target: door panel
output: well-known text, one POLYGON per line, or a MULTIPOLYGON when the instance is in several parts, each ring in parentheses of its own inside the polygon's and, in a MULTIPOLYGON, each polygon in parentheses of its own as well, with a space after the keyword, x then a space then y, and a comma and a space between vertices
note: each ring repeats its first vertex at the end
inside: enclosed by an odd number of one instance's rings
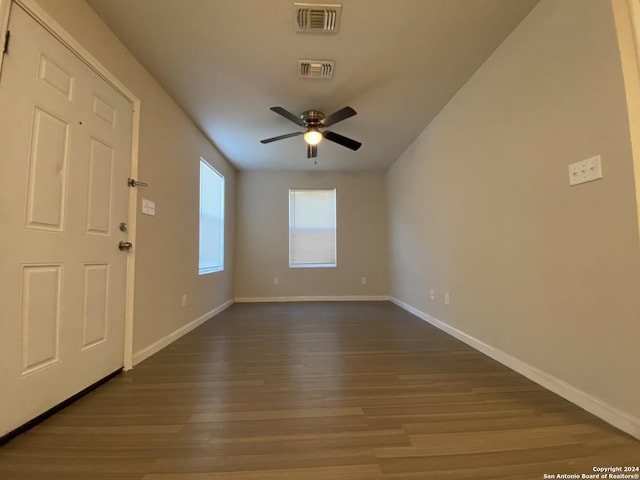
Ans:
POLYGON ((21 324, 22 374, 31 373, 58 362, 59 358, 59 327, 61 303, 61 290, 62 270, 61 265, 49 265, 47 266, 26 266, 22 268, 21 324))
POLYGON ((117 243, 128 238, 118 228, 119 223, 127 220, 129 195, 127 181, 130 169, 132 106, 127 100, 18 6, 14 4, 10 17, 11 50, 4 59, 0 88, 0 214, 3 231, 0 241, 0 383, 4 394, 0 396, 0 436, 14 429, 123 366, 126 253, 118 250, 117 243))
POLYGON ((111 207, 112 183, 114 156, 113 148, 105 144, 94 138, 91 138, 89 162, 87 206, 87 233, 102 235, 109 235, 111 222, 111 207))
POLYGON ((84 265, 84 275, 83 296, 84 304, 82 320, 82 330, 83 336, 82 349, 84 350, 100 344, 106 340, 108 321, 108 300, 109 268, 109 264, 95 264, 91 265, 84 265))
POLYGON ((31 128, 32 136, 30 141, 31 153, 29 160, 29 173, 27 199, 27 224, 28 228, 62 231, 64 222, 66 191, 67 182, 70 126, 67 121, 47 112, 37 105, 34 112, 31 128))

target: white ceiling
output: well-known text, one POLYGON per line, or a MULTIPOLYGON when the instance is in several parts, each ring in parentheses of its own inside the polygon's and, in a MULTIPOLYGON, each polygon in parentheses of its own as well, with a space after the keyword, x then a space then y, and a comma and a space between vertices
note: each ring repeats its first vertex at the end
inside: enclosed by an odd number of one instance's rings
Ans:
POLYGON ((383 170, 389 167, 473 73, 534 6, 538 0, 342 0, 341 30, 336 34, 295 34, 293 0, 88 0, 90 4, 138 59, 146 67, 233 164, 239 169, 322 170, 383 170), (297 115, 308 109, 319 109, 328 115, 349 104, 359 114, 333 126, 329 129, 362 142, 363 146, 356 152, 326 140, 318 146, 317 166, 306 157, 306 147, 301 136, 263 145, 261 139, 301 130, 298 126, 268 109, 273 106, 281 106, 297 115), (333 60, 337 63, 332 80, 297 79, 297 59, 333 60))

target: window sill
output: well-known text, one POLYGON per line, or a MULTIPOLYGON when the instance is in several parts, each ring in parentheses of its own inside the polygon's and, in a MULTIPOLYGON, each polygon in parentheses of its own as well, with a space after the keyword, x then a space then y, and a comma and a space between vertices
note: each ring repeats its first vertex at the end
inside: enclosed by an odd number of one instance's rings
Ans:
POLYGON ((337 268, 337 264, 333 263, 334 264, 291 264, 290 263, 289 268, 337 268))
POLYGON ((204 275, 217 272, 224 271, 224 267, 209 267, 211 268, 207 268, 199 269, 198 274, 200 275, 204 275))

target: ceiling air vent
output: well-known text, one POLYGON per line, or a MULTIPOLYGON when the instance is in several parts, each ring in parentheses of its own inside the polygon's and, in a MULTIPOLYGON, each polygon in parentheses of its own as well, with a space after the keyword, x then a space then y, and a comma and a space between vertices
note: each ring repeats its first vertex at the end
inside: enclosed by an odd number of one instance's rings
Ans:
POLYGON ((341 5, 337 4, 318 4, 294 3, 295 13, 295 26, 297 32, 312 33, 336 33, 338 29, 340 17, 341 5))
POLYGON ((335 62, 331 61, 313 60, 298 60, 298 78, 309 78, 328 79, 332 78, 335 66, 335 62))

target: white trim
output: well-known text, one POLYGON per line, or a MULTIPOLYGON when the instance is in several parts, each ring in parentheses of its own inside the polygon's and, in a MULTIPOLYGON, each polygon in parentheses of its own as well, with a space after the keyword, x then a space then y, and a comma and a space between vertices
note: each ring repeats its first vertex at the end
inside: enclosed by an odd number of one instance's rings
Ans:
MULTIPOLYGON (((637 131, 638 119, 640 116, 640 106, 638 102, 638 80, 640 76, 640 0, 627 0, 629 19, 632 31, 635 62, 634 63, 633 74, 627 72, 631 67, 626 67, 625 56, 623 53, 624 48, 621 44, 624 40, 620 33, 621 27, 622 19, 616 16, 616 26, 618 33, 619 48, 621 52, 625 85, 632 151, 631 150, 634 168, 634 177, 636 188, 636 201, 639 229, 640 227, 640 154, 638 145, 640 142, 637 131), (633 86, 627 85, 632 82, 633 86), (630 90, 636 94, 630 93, 630 90)), ((614 3, 614 15, 623 9, 616 9, 614 3)), ((622 16, 621 12, 618 16, 622 16)))
POLYGON ((234 302, 241 303, 274 302, 310 302, 333 301, 389 301, 390 297, 387 295, 361 295, 357 296, 287 296, 265 297, 236 297, 234 302))
POLYGON ((632 26, 634 41, 636 52, 636 60, 638 61, 638 65, 640 65, 640 3, 636 0, 628 0, 627 2, 629 10, 629 15, 632 26))
MULTIPOLYGON (((119 80, 77 41, 34 0, 15 0, 16 4, 23 8, 27 13, 104 80, 126 98, 132 105, 131 157, 130 162, 130 178, 137 178, 139 146, 140 118, 140 100, 119 80)), ((135 270, 135 248, 127 255, 126 272, 126 281, 124 351, 123 365, 125 370, 131 369, 133 365, 134 288, 135 270)), ((136 217, 137 193, 136 188, 130 188, 128 218, 128 240, 135 244, 136 238, 136 217)), ((0 0, 0 14, 5 14, 4 10, 8 10, 7 4, 11 4, 11 0, 0 0)))
POLYGON ((193 330, 226 309, 234 303, 233 299, 228 301, 201 316, 152 344, 137 352, 133 356, 133 364, 134 366, 138 364, 193 330))
MULTIPOLYGON (((134 312, 136 250, 135 248, 127 255, 126 276, 125 311, 124 354, 124 370, 127 371, 133 368, 133 346, 134 312)), ((140 101, 136 100, 133 104, 133 111, 131 141, 131 155, 130 178, 138 179, 138 162, 140 127, 140 101)), ((129 188, 128 231, 127 236, 129 241, 135 243, 137 236, 137 188, 129 188)))
POLYGON ((479 340, 474 337, 439 320, 392 296, 390 301, 421 319, 470 346, 547 389, 557 394, 619 429, 635 437, 640 439, 640 418, 635 417, 585 392, 580 390, 560 379, 528 364, 523 361, 479 340))
POLYGON ((5 36, 8 26, 11 3, 11 0, 0 0, 0 75, 2 71, 2 66, 4 55, 2 54, 2 50, 4 46, 4 42, 5 36))

